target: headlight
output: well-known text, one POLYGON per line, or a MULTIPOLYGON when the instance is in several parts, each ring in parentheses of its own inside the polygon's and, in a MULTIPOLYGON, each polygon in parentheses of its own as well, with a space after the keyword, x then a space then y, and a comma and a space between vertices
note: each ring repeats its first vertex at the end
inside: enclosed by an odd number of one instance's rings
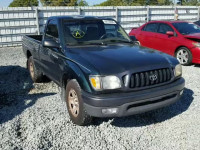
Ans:
POLYGON ((92 86, 95 90, 111 89, 116 89, 121 88, 121 83, 119 78, 115 76, 90 76, 90 82, 92 86))
POLYGON ((121 83, 118 77, 114 76, 104 76, 106 77, 102 77, 102 83, 103 89, 116 89, 121 87, 121 83))
POLYGON ((179 64, 175 66, 175 68, 174 73, 175 77, 181 76, 182 74, 182 68, 181 64, 179 64))
POLYGON ((90 79, 91 84, 94 89, 96 90, 100 90, 101 88, 101 78, 98 76, 91 76, 90 79))
POLYGON ((200 43, 196 43, 196 42, 192 44, 196 47, 200 47, 200 43))

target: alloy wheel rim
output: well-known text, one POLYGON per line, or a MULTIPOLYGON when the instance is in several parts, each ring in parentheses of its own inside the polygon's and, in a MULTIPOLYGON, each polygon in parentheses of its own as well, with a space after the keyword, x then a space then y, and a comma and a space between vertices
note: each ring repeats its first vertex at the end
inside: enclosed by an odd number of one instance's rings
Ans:
POLYGON ((68 96, 69 109, 71 113, 74 117, 77 117, 79 114, 79 103, 77 93, 74 91, 76 90, 70 89, 68 96))
POLYGON ((183 49, 179 50, 177 53, 177 57, 178 61, 182 64, 186 64, 188 62, 189 56, 187 51, 183 49))
POLYGON ((137 46, 140 46, 140 42, 138 41, 137 41, 133 43, 137 46))

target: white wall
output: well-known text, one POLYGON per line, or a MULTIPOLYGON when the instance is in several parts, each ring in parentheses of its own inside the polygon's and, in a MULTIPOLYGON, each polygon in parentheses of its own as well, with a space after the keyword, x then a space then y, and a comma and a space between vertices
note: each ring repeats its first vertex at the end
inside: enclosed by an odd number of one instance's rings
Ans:
MULTIPOLYGON (((22 35, 27 34, 37 34, 39 29, 40 33, 42 34, 47 18, 51 16, 70 15, 81 15, 100 16, 104 16, 113 18, 117 20, 125 29, 128 33, 132 27, 137 27, 143 24, 148 20, 174 20, 174 16, 175 8, 172 6, 133 6, 129 7, 125 6, 120 6, 118 7, 37 7, 29 8, 31 7, 11 8, 0 8, 0 47, 5 46, 11 46, 20 45, 22 40, 22 35)), ((178 9, 179 19, 186 20, 195 21, 199 19, 199 7, 193 6, 178 6, 177 9, 178 9)))

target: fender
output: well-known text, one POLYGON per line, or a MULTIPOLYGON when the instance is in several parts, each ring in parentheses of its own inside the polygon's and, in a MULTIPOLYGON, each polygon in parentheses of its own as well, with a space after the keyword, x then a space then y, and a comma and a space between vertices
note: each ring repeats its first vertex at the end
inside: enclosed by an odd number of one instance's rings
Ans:
POLYGON ((92 90, 90 84, 89 86, 89 81, 86 77, 81 68, 75 63, 69 60, 68 61, 67 59, 66 64, 64 68, 65 72, 63 73, 61 81, 62 85, 62 87, 65 87, 67 83, 70 79, 76 79, 80 86, 82 90, 87 92, 92 93, 92 90))

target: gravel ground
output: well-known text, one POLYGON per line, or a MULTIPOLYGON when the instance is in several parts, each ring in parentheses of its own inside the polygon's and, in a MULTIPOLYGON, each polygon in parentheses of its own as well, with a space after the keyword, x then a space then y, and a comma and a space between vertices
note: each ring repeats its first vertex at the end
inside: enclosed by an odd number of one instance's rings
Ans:
POLYGON ((200 144, 200 83, 199 78, 200 70, 200 66, 193 66, 183 67, 183 75, 186 80, 186 87, 183 96, 180 101, 170 106, 157 110, 138 115, 123 118, 105 119, 95 119, 92 126, 82 127, 72 124, 66 111, 65 103, 61 101, 58 86, 52 82, 40 84, 33 84, 25 67, 25 63, 26 61, 20 46, 16 48, 1 48, 0 51, 0 149, 65 149, 70 150, 83 149, 87 150, 92 149, 121 149, 119 150, 134 149, 167 149, 165 150, 173 149, 177 150, 184 149, 192 150, 193 149, 200 150, 200 144))

